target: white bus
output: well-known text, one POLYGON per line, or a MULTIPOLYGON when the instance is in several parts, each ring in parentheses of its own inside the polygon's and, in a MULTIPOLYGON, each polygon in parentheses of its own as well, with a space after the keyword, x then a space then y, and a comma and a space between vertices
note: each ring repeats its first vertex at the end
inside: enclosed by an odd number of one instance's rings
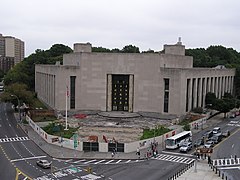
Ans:
POLYGON ((165 141, 166 147, 166 149, 174 149, 178 148, 185 142, 192 141, 192 132, 190 131, 184 131, 171 137, 166 139, 165 141))

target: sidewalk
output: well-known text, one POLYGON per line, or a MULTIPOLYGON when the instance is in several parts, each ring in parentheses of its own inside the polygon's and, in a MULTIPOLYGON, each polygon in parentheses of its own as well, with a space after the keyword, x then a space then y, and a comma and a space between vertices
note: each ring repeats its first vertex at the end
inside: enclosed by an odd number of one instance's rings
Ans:
POLYGON ((199 162, 197 162, 197 166, 195 171, 195 166, 192 167, 187 171, 179 177, 178 176, 177 180, 220 180, 221 178, 211 169, 207 163, 208 162, 203 160, 199 162))

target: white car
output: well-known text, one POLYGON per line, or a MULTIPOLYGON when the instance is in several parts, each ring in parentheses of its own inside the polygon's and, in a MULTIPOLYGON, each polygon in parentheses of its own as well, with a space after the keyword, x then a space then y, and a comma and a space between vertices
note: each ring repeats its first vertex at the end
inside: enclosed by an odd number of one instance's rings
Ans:
POLYGON ((50 168, 52 163, 53 162, 49 162, 48 160, 38 160, 36 163, 37 165, 43 168, 50 168))
POLYGON ((190 142, 186 142, 188 143, 184 143, 180 148, 180 152, 186 152, 192 149, 192 143, 190 142))
POLYGON ((220 127, 216 127, 214 128, 213 129, 213 134, 217 134, 221 132, 221 128, 220 127))
POLYGON ((214 146, 214 142, 212 140, 210 140, 208 141, 204 144, 205 149, 206 148, 210 148, 214 146))

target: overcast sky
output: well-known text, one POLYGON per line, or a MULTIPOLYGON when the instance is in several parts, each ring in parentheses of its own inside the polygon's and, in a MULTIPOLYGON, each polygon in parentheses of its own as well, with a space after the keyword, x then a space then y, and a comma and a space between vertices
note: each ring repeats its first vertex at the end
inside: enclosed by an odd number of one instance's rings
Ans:
POLYGON ((220 45, 233 48, 240 52, 240 0, 1 0, 0 7, 0 34, 17 37, 25 42, 25 55, 27 56, 39 49, 45 50, 58 43, 64 44, 72 48, 74 43, 79 42, 89 42, 95 47, 117 48, 121 49, 126 45, 132 44, 140 48, 140 51, 151 49, 157 51, 162 50, 163 44, 175 44, 180 36, 186 48, 192 48, 201 47, 206 48, 211 45, 220 45))

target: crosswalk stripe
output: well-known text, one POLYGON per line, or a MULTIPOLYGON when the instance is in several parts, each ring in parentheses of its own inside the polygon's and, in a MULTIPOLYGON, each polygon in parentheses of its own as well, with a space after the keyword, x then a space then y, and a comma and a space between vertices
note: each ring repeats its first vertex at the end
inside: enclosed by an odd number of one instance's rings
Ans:
POLYGON ((162 154, 158 155, 156 158, 152 158, 155 159, 168 161, 175 162, 189 164, 194 161, 194 159, 186 157, 175 156, 173 155, 162 154))
POLYGON ((99 161, 93 164, 98 164, 107 160, 101 160, 99 161))
POLYGON ((78 162, 88 161, 85 159, 81 159, 83 160, 76 161, 73 163, 80 163, 78 162))
POLYGON ((104 164, 108 164, 112 162, 113 161, 115 160, 111 160, 107 162, 104 164))
POLYGON ((89 161, 83 163, 85 164, 88 164, 92 162, 97 161, 96 159, 92 160, 89 161))
POLYGON ((121 162, 123 160, 119 160, 115 163, 117 164, 121 162))
POLYGON ((1 137, 0 142, 11 142, 22 141, 29 140, 29 138, 27 137, 13 137, 11 138, 2 138, 1 137))
POLYGON ((239 165, 240 163, 240 158, 235 159, 233 158, 229 158, 227 159, 223 160, 225 159, 214 159, 213 161, 213 165, 216 166, 226 166, 239 165))
POLYGON ((128 163, 132 160, 129 160, 124 163, 128 163))

